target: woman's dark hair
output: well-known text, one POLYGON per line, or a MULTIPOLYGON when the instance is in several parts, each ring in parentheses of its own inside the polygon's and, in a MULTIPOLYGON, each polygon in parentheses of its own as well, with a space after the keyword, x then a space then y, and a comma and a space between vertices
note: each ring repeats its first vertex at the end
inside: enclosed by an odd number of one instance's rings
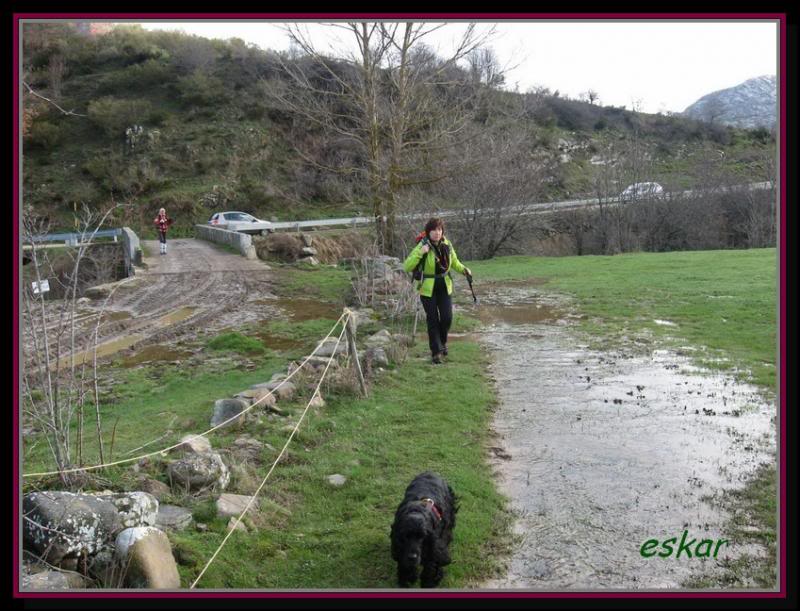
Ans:
POLYGON ((442 219, 437 217, 433 217, 426 223, 425 228, 426 235, 436 228, 441 228, 444 232, 444 223, 442 219))

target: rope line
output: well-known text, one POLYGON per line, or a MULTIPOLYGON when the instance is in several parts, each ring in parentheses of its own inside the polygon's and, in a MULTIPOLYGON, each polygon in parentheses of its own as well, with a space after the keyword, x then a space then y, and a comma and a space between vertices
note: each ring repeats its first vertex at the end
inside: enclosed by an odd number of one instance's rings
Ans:
POLYGON ((258 405, 294 376, 322 346, 325 341, 331 336, 344 317, 350 315, 349 310, 342 313, 327 335, 319 342, 317 346, 294 371, 285 378, 273 389, 256 402, 242 411, 208 430, 194 436, 187 440, 179 442, 171 446, 145 454, 130 458, 86 467, 78 467, 61 471, 38 472, 23 474, 22 478, 40 477, 93 470, 132 462, 157 455, 163 455, 169 451, 198 438, 203 437, 245 414, 258 405))
MULTIPOLYGON (((201 578, 220 552, 230 537, 236 530, 242 519, 254 502, 278 463, 283 456, 304 418, 311 404, 317 396, 321 385, 332 361, 332 360, 327 363, 313 394, 278 456, 273 463, 270 469, 255 492, 251 497, 249 501, 228 532, 219 546, 190 587, 190 589, 194 589, 197 583, 201 578)), ((346 319, 338 338, 334 350, 335 354, 342 337, 346 330, 347 321, 346 319)), ((349 320, 350 311, 346 309, 345 313, 349 320)))

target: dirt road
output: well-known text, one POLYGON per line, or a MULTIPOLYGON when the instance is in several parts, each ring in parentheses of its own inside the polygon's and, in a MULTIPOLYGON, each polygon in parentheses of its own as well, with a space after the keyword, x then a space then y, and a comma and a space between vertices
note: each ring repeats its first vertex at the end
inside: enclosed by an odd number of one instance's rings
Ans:
MULTIPOLYGON (((99 358, 152 343, 158 343, 191 336, 199 332, 207 332, 235 326, 241 323, 269 317, 270 305, 253 303, 274 297, 270 291, 271 279, 269 268, 262 260, 251 260, 223 250, 205 241, 192 239, 170 239, 168 255, 160 255, 158 241, 142 241, 144 250, 150 254, 144 258, 145 269, 138 268, 134 278, 121 282, 108 299, 95 299, 79 308, 76 318, 76 346, 93 346, 96 327, 99 358)), ((47 325, 52 329, 65 326, 62 321, 51 315, 47 325)), ((88 353, 75 350, 76 358, 91 358, 88 353)))
POLYGON ((496 304, 487 303, 481 340, 493 356, 492 370, 500 404, 493 421, 497 447, 492 459, 502 490, 510 499, 519 538, 505 577, 481 585, 485 588, 554 590, 624 588, 679 588, 687 578, 714 570, 717 562, 755 551, 734 540, 720 548, 717 557, 643 557, 639 549, 648 538, 663 540, 689 532, 686 541, 720 540, 727 516, 710 500, 724 490, 739 487, 761 462, 775 462, 776 435, 774 402, 764 400, 755 388, 735 382, 730 376, 698 370, 687 358, 662 349, 646 357, 633 356, 622 350, 594 351, 581 342, 563 307, 546 301, 534 287, 499 288, 496 304))

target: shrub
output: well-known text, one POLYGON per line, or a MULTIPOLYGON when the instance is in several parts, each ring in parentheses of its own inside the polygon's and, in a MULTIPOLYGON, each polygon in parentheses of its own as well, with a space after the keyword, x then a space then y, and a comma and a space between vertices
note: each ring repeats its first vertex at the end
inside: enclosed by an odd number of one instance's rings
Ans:
POLYGON ((59 125, 51 123, 47 121, 35 121, 32 125, 29 133, 26 139, 26 144, 47 150, 52 149, 62 141, 63 137, 63 130, 59 125))
POLYGON ((119 99, 112 96, 106 96, 90 103, 88 109, 89 118, 106 132, 111 137, 123 137, 126 129, 132 125, 143 123, 152 111, 152 104, 146 100, 137 100, 119 99))
POLYGON ((129 91, 145 89, 149 90, 163 86, 171 81, 173 73, 168 65, 159 60, 150 59, 142 63, 130 65, 123 69, 114 72, 104 79, 101 88, 101 92, 115 93, 119 92, 123 94, 129 91))
POLYGON ((266 350, 263 345, 259 340, 245 336, 237 332, 232 332, 219 335, 208 342, 207 346, 214 350, 224 350, 237 352, 247 354, 262 353, 266 350))
POLYGON ((222 80, 198 70, 188 76, 179 78, 177 84, 181 99, 188 104, 199 105, 210 105, 217 104, 224 101, 226 92, 225 84, 222 80))

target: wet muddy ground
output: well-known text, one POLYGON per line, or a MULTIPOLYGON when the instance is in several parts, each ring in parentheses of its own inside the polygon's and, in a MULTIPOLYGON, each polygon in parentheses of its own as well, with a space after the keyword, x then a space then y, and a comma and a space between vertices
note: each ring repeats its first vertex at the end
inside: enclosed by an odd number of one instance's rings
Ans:
POLYGON ((734 541, 717 548, 727 516, 711 499, 726 489, 740 488, 761 462, 775 462, 776 403, 764 399, 756 388, 735 382, 730 376, 697 369, 687 358, 662 349, 646 357, 627 354, 624 350, 594 351, 580 340, 568 305, 538 292, 535 286, 522 284, 499 290, 495 301, 475 310, 484 320, 484 328, 476 335, 494 357, 491 371, 500 403, 492 421, 496 436, 490 459, 498 477, 501 491, 510 498, 518 539, 505 576, 479 585, 483 588, 556 590, 678 588, 690 577, 714 572, 717 561, 756 551, 734 541), (669 558, 641 556, 640 547, 649 539, 681 538, 684 531, 689 531, 685 541, 711 539, 718 558, 676 557, 677 545, 669 558))
MULTIPOLYGON (((138 269, 135 278, 128 282, 122 282, 107 301, 100 297, 77 308, 75 319, 76 348, 73 354, 59 357, 60 366, 67 367, 73 359, 78 366, 85 360, 91 364, 95 353, 95 333, 97 337, 96 352, 98 359, 122 357, 124 366, 135 366, 144 362, 180 360, 185 354, 173 354, 171 346, 197 337, 240 328, 243 324, 255 323, 264 324, 272 320, 302 321, 322 317, 339 318, 341 306, 308 299, 280 299, 274 294, 270 268, 262 261, 252 261, 217 248, 202 240, 176 239, 170 241, 168 255, 160 256, 157 241, 142 242, 151 254, 144 259, 146 269, 138 269)), ((59 303, 47 304, 51 312, 47 324, 52 337, 66 325, 58 315, 59 303)), ((278 349, 294 347, 295 343, 285 338, 262 335, 268 348, 278 349)), ((34 353, 30 337, 25 334, 27 366, 31 371, 36 367, 29 357, 34 353)), ((72 343, 63 339, 62 356, 72 343)))

